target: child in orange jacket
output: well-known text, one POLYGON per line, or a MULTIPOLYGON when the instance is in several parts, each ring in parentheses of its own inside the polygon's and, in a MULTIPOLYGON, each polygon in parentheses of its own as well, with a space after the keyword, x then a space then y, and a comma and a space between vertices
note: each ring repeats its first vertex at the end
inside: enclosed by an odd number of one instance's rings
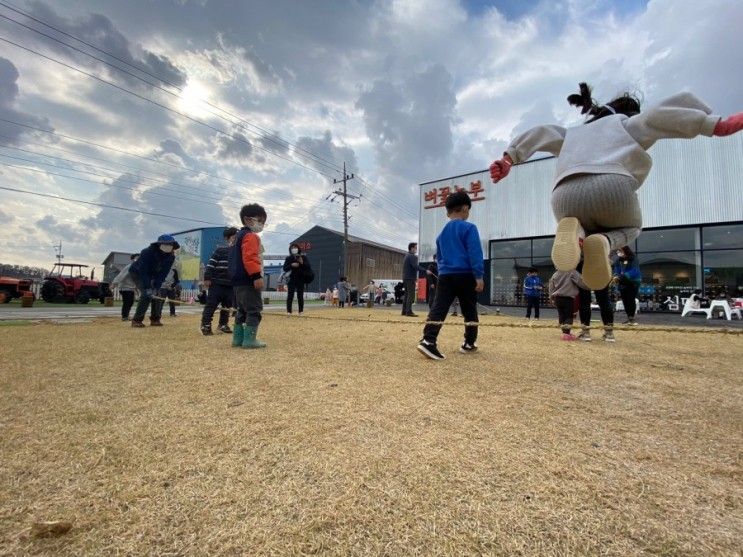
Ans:
POLYGON ((264 288, 262 255, 263 249, 259 234, 263 229, 267 216, 265 209, 259 204, 251 204, 241 207, 240 218, 243 226, 237 235, 234 245, 230 248, 229 271, 234 290, 237 307, 232 346, 247 348, 264 348, 266 344, 256 340, 257 331, 262 318, 263 304, 260 291, 264 288))

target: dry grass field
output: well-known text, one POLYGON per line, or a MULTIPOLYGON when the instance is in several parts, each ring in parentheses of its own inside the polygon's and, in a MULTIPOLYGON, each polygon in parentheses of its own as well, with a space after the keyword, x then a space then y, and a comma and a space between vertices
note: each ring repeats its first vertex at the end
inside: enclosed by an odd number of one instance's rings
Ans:
POLYGON ((14 326, 0 328, 0 555, 705 555, 741 555, 743 545, 743 335, 647 330, 617 331, 618 343, 560 343, 557 329, 498 326, 517 322, 509 317, 484 317, 477 354, 457 354, 463 328, 445 326, 439 342, 448 359, 430 362, 415 351, 422 321, 361 310, 310 311, 307 318, 265 315, 260 337, 270 345, 261 352, 230 348, 227 336, 200 337, 195 316, 183 316, 159 329, 134 330, 111 318, 85 324, 14 326), (31 535, 33 522, 71 520, 73 528, 61 536, 45 538, 31 535), (358 317, 359 322, 334 319, 340 315, 358 317), (371 316, 394 322, 363 322, 371 316))

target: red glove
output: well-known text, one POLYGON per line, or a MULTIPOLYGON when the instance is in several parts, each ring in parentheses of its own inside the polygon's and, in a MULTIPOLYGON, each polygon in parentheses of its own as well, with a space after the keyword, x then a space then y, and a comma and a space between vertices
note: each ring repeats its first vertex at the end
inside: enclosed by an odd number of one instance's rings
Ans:
POLYGON ((506 154, 502 159, 494 161, 490 167, 490 173, 492 182, 496 183, 507 176, 513 163, 509 155, 506 154))
POLYGON ((713 135, 718 136, 726 136, 737 132, 743 130, 743 112, 741 112, 720 121, 716 125, 713 132, 713 135))

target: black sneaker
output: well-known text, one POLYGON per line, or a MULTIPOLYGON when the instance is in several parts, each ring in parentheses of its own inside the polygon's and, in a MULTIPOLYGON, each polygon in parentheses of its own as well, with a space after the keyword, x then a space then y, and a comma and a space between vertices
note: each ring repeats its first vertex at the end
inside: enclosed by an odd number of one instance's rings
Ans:
POLYGON ((421 340, 418 345, 417 348, 420 352, 430 359, 439 360, 445 359, 445 356, 441 353, 439 351, 435 343, 431 343, 425 340, 421 340))
POLYGON ((463 343, 459 350, 460 353, 473 353, 477 351, 478 347, 474 344, 469 344, 465 342, 466 343, 463 343))
POLYGON ((200 328, 202 335, 207 336, 213 335, 213 333, 211 327, 212 326, 201 326, 200 328))
POLYGON ((232 334, 233 330, 229 327, 230 326, 225 324, 218 327, 218 330, 226 334, 232 334))

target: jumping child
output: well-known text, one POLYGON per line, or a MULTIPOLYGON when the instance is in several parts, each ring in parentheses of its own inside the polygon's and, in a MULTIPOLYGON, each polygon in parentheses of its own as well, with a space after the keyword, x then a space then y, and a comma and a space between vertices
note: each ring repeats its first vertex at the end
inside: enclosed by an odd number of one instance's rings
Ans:
POLYGON ((699 135, 722 136, 733 134, 743 129, 743 112, 724 120, 711 114, 711 109, 694 95, 684 92, 665 99, 642 114, 639 101, 627 93, 604 105, 596 103, 587 84, 580 83, 580 93, 569 95, 568 102, 581 108, 581 113, 590 116, 585 125, 566 129, 555 125, 537 126, 516 137, 505 151, 503 158, 492 163, 490 170, 492 181, 496 183, 507 176, 512 165, 527 161, 535 152, 545 151, 558 156, 551 205, 558 224, 551 257, 557 269, 567 271, 575 269, 583 252, 584 258, 583 279, 594 290, 605 288, 611 278, 609 252, 632 243, 641 232, 642 216, 636 192, 645 180, 652 166, 652 160, 646 151, 658 140, 666 138, 692 138, 699 135))

